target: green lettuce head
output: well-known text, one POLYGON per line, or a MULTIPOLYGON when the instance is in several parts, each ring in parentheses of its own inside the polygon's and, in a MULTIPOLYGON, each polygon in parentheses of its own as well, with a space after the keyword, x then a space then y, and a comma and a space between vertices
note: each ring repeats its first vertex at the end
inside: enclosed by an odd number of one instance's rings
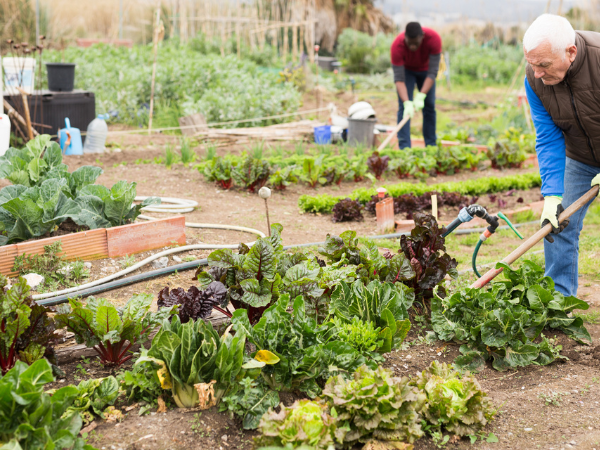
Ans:
POLYGON ((463 377, 449 365, 435 361, 411 383, 427 395, 427 401, 422 413, 432 427, 430 431, 442 431, 442 428, 455 435, 463 436, 476 434, 492 419, 496 412, 487 396, 482 390, 477 380, 473 377, 467 376, 463 377))
POLYGON ((334 448, 332 435, 335 427, 333 418, 326 413, 326 405, 308 400, 296 401, 291 407, 282 407, 278 414, 272 408, 262 417, 258 429, 262 435, 255 439, 257 446, 290 446, 294 448, 304 445, 312 446, 316 449, 329 450, 334 448))

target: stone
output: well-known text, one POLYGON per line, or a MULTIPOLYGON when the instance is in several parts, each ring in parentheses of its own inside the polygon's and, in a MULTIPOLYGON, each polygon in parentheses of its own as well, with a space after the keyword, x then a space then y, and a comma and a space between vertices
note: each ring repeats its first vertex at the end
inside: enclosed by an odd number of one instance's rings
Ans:
POLYGON ((153 267, 157 269, 166 268, 168 265, 169 260, 168 257, 165 256, 153 261, 152 264, 153 267))
POLYGON ((35 289, 43 283, 45 279, 44 277, 38 274, 34 273, 30 273, 22 277, 26 280, 28 286, 32 289, 35 289))
POLYGON ((221 439, 225 442, 227 442, 228 438, 228 437, 227 435, 223 435, 222 437, 221 435, 221 439))
POLYGON ((84 267, 88 269, 91 269, 92 267, 92 263, 90 262, 84 262, 84 267))
POLYGON ((175 255, 172 257, 173 261, 174 261, 178 263, 181 263, 182 261, 183 260, 179 257, 175 255))

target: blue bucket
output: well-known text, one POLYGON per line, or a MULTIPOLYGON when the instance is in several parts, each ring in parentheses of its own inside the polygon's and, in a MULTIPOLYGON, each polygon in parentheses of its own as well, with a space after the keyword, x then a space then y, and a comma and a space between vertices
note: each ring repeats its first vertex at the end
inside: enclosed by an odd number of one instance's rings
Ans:
POLYGON ((314 135, 316 144, 331 144, 331 126, 327 125, 325 126, 314 127, 314 135))

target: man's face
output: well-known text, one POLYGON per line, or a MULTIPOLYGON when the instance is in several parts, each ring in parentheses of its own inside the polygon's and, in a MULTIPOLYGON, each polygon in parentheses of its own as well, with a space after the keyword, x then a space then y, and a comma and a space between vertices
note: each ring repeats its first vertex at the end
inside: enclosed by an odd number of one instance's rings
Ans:
POLYGON ((409 50, 413 52, 417 51, 421 44, 423 40, 423 35, 414 38, 411 38, 405 37, 405 43, 409 50))
POLYGON ((575 59, 578 50, 574 44, 563 51, 555 52, 552 48, 549 42, 544 42, 534 49, 524 52, 526 60, 530 64, 534 71, 535 78, 540 78, 545 85, 555 85, 559 83, 564 79, 571 64, 575 59))

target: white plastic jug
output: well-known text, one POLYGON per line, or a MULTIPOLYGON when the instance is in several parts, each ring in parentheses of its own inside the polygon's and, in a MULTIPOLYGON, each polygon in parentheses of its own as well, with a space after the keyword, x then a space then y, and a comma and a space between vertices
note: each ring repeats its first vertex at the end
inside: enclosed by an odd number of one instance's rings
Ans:
POLYGON ((108 129, 106 122, 108 115, 103 115, 101 114, 88 125, 83 151, 85 153, 104 153, 108 129))
POLYGON ((0 156, 4 155, 9 147, 10 143, 10 139, 11 125, 9 117, 5 114, 0 114, 0 156))

